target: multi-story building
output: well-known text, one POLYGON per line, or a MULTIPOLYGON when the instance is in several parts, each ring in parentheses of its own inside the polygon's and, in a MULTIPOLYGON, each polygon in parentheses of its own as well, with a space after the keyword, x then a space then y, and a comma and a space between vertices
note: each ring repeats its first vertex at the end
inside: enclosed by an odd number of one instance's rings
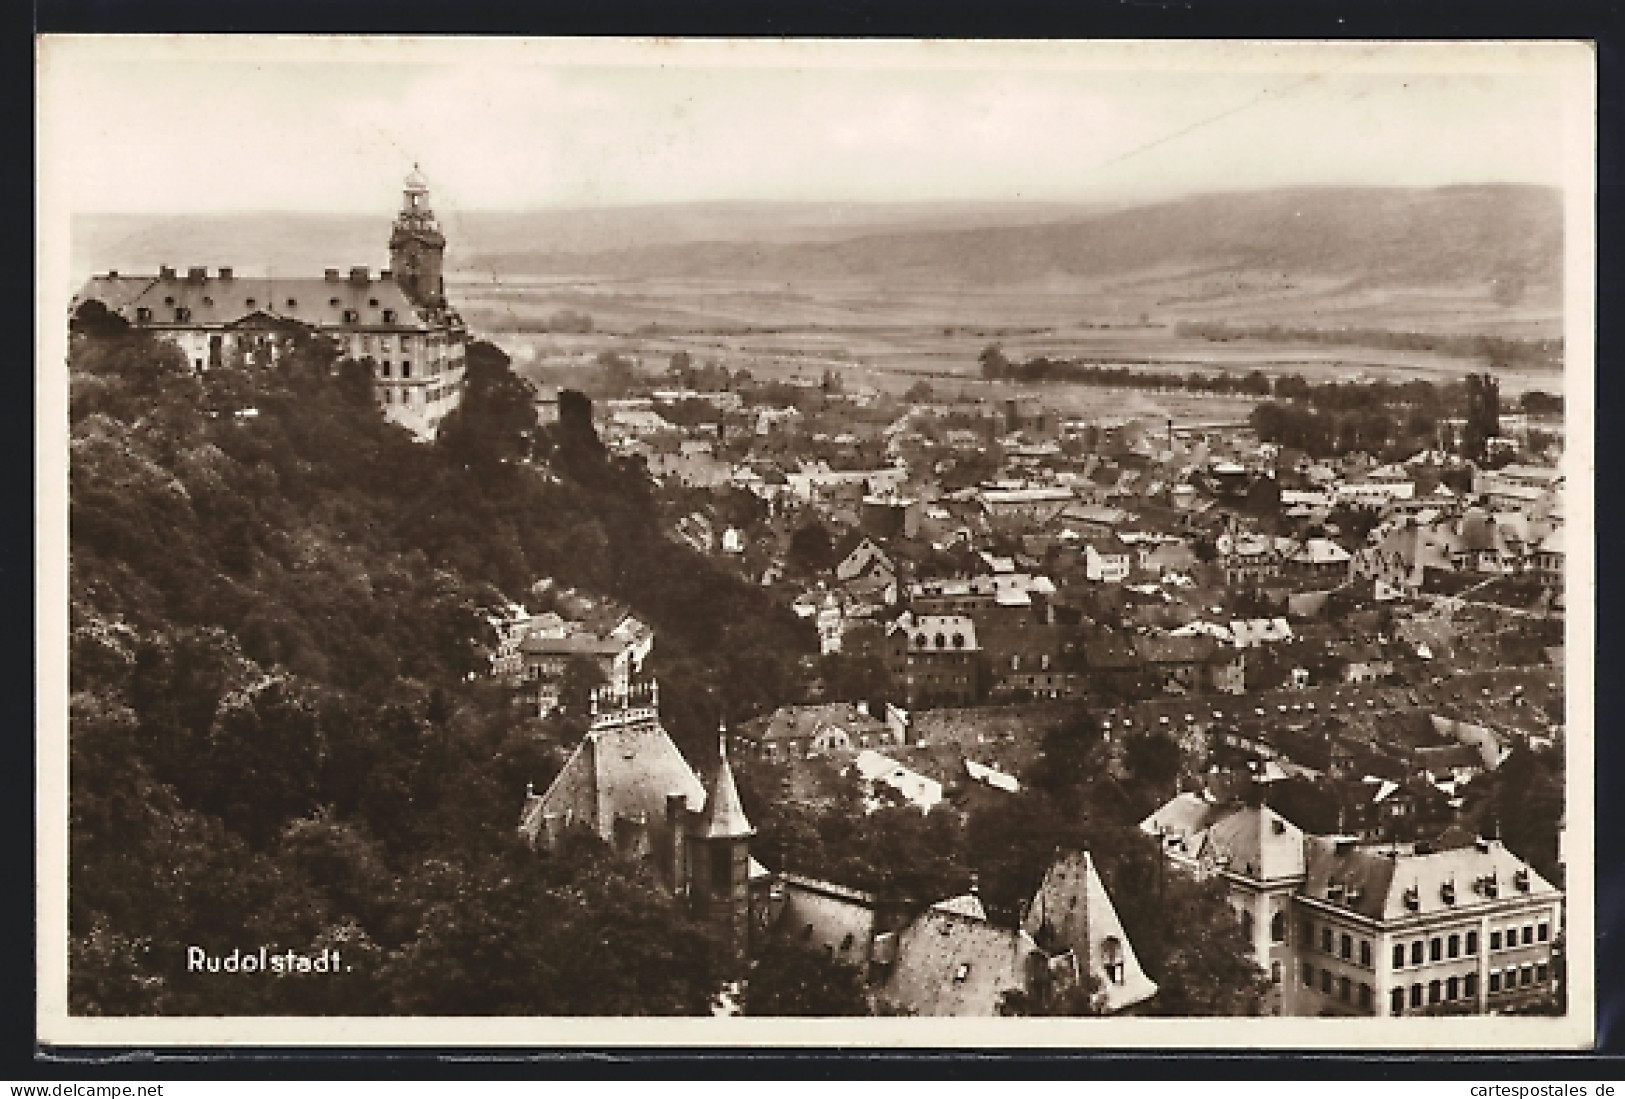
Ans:
POLYGON ((975 622, 964 615, 920 615, 906 612, 887 629, 888 666, 894 681, 903 690, 907 706, 936 705, 966 705, 975 701, 977 694, 977 675, 980 650, 975 622))
POLYGON ((1217 874, 1224 880, 1256 959, 1277 985, 1276 1011, 1291 1016, 1495 1013, 1531 1005, 1556 994, 1553 943, 1562 918, 1563 894, 1494 838, 1444 850, 1404 844, 1364 844, 1352 837, 1307 835, 1268 807, 1233 808, 1226 813, 1183 794, 1143 821, 1140 829, 1158 837, 1169 864, 1202 876, 1217 874))
POLYGON ((460 403, 464 376, 465 325, 446 300, 442 275, 445 239, 429 206, 427 184, 415 169, 406 179, 402 207, 388 241, 391 267, 374 276, 368 267, 328 268, 321 277, 238 275, 233 268, 190 267, 183 276, 173 267, 162 265, 156 275, 128 275, 113 271, 91 278, 70 303, 74 312, 94 300, 132 325, 173 341, 199 372, 228 365, 265 366, 275 362, 298 335, 316 333, 332 339, 343 356, 372 363, 375 396, 389 419, 410 429, 421 439, 432 438, 445 416, 460 403))

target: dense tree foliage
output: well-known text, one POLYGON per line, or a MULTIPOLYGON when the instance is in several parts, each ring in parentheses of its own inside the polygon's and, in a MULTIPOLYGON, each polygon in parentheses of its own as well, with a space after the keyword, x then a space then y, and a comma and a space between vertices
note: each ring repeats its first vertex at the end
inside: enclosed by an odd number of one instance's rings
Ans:
POLYGON ((369 365, 341 359, 324 339, 295 338, 274 368, 193 370, 175 347, 90 314, 76 319, 70 348, 71 1010, 85 1013, 706 1012, 721 980, 715 945, 631 869, 587 852, 538 861, 514 833, 525 782, 545 784, 560 766, 571 722, 527 719, 486 676, 487 611, 544 576, 623 600, 657 629, 663 708, 680 744, 711 752, 719 709, 737 720, 787 699, 812 631, 756 589, 660 534, 641 467, 613 459, 596 439, 586 398, 565 393, 558 425, 539 430, 528 389, 495 346, 470 346, 465 399, 430 446, 385 421, 372 399, 369 365), (239 949, 340 950, 342 972, 249 981, 187 971, 189 944, 218 955, 239 949))
POLYGON ((864 976, 858 968, 795 944, 771 942, 760 952, 752 967, 744 989, 741 1006, 746 1016, 801 1016, 824 1017, 869 1015, 870 1011, 864 976))

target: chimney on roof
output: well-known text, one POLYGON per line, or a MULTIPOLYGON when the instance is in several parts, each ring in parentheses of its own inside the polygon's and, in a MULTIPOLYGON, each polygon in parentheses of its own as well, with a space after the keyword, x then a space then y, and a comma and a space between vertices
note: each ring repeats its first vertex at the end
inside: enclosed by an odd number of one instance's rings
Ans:
POLYGON ((393 274, 392 270, 388 268, 380 269, 379 276, 379 281, 393 281, 393 274))
POLYGON ((334 282, 340 281, 340 269, 330 267, 325 269, 325 281, 334 282))
POLYGON ((176 276, 176 269, 167 265, 161 265, 159 269, 159 278, 166 281, 173 280, 176 276))
POLYGON ((218 269, 218 277, 222 280, 232 280, 234 276, 233 268, 227 266, 223 266, 218 269))
POLYGON ((193 266, 188 269, 187 281, 193 283, 201 283, 207 280, 207 268, 204 266, 193 266))
POLYGON ((115 279, 119 277, 119 272, 115 269, 110 269, 107 274, 107 278, 111 279, 115 279))
POLYGON ((354 266, 350 268, 349 278, 352 283, 360 285, 365 285, 370 281, 369 272, 369 268, 364 266, 354 266))

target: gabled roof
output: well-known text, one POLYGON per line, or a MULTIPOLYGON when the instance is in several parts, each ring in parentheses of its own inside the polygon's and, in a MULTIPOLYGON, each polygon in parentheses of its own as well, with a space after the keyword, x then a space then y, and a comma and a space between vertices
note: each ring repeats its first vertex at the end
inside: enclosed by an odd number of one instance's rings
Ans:
POLYGON ((1117 1011, 1148 999, 1157 992, 1157 985, 1144 974, 1126 933, 1088 852, 1073 852, 1053 863, 1023 915, 1022 928, 1041 948, 1053 954, 1070 950, 1098 981, 1108 1010, 1117 1011), (1108 965, 1121 967, 1114 980, 1107 970, 1108 965))
POLYGON ((1146 662, 1166 664, 1204 663, 1217 657, 1219 645, 1215 637, 1194 632, 1186 635, 1141 635, 1136 638, 1138 652, 1146 662))
POLYGON ((1162 805, 1140 823, 1139 829, 1146 834, 1154 836, 1162 834, 1184 838, 1197 836, 1215 819, 1225 811, 1220 806, 1192 792, 1182 792, 1162 805))
POLYGON ((976 919, 987 920, 987 914, 979 896, 974 892, 964 894, 939 901, 931 906, 932 910, 961 915, 976 919))

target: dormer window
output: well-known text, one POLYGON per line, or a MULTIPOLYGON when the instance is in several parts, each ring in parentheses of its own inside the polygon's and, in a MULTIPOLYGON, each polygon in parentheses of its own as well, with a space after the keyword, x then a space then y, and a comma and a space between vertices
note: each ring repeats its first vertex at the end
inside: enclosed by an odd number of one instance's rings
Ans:
POLYGON ((376 298, 369 298, 368 304, 370 308, 377 308, 379 305, 379 300, 376 298))
POLYGON ((383 323, 394 323, 396 316, 395 310, 391 309, 384 309, 382 315, 383 323))
POLYGON ((286 300, 286 308, 293 309, 297 308, 297 300, 291 297, 286 300))
POLYGON ((137 307, 137 321, 143 323, 150 322, 152 318, 152 312, 150 308, 146 307, 137 307))
POLYGON ((208 296, 204 296, 202 300, 203 304, 207 307, 212 307, 214 303, 212 297, 208 296))
POLYGON ((164 304, 167 306, 173 306, 175 303, 175 299, 172 295, 164 297, 164 304))
POLYGON ((344 323, 355 323, 358 319, 358 314, 356 310, 343 310, 342 318, 344 323))
POLYGON ((340 306, 341 302, 338 297, 331 298, 329 303, 331 307, 336 307, 340 306))

